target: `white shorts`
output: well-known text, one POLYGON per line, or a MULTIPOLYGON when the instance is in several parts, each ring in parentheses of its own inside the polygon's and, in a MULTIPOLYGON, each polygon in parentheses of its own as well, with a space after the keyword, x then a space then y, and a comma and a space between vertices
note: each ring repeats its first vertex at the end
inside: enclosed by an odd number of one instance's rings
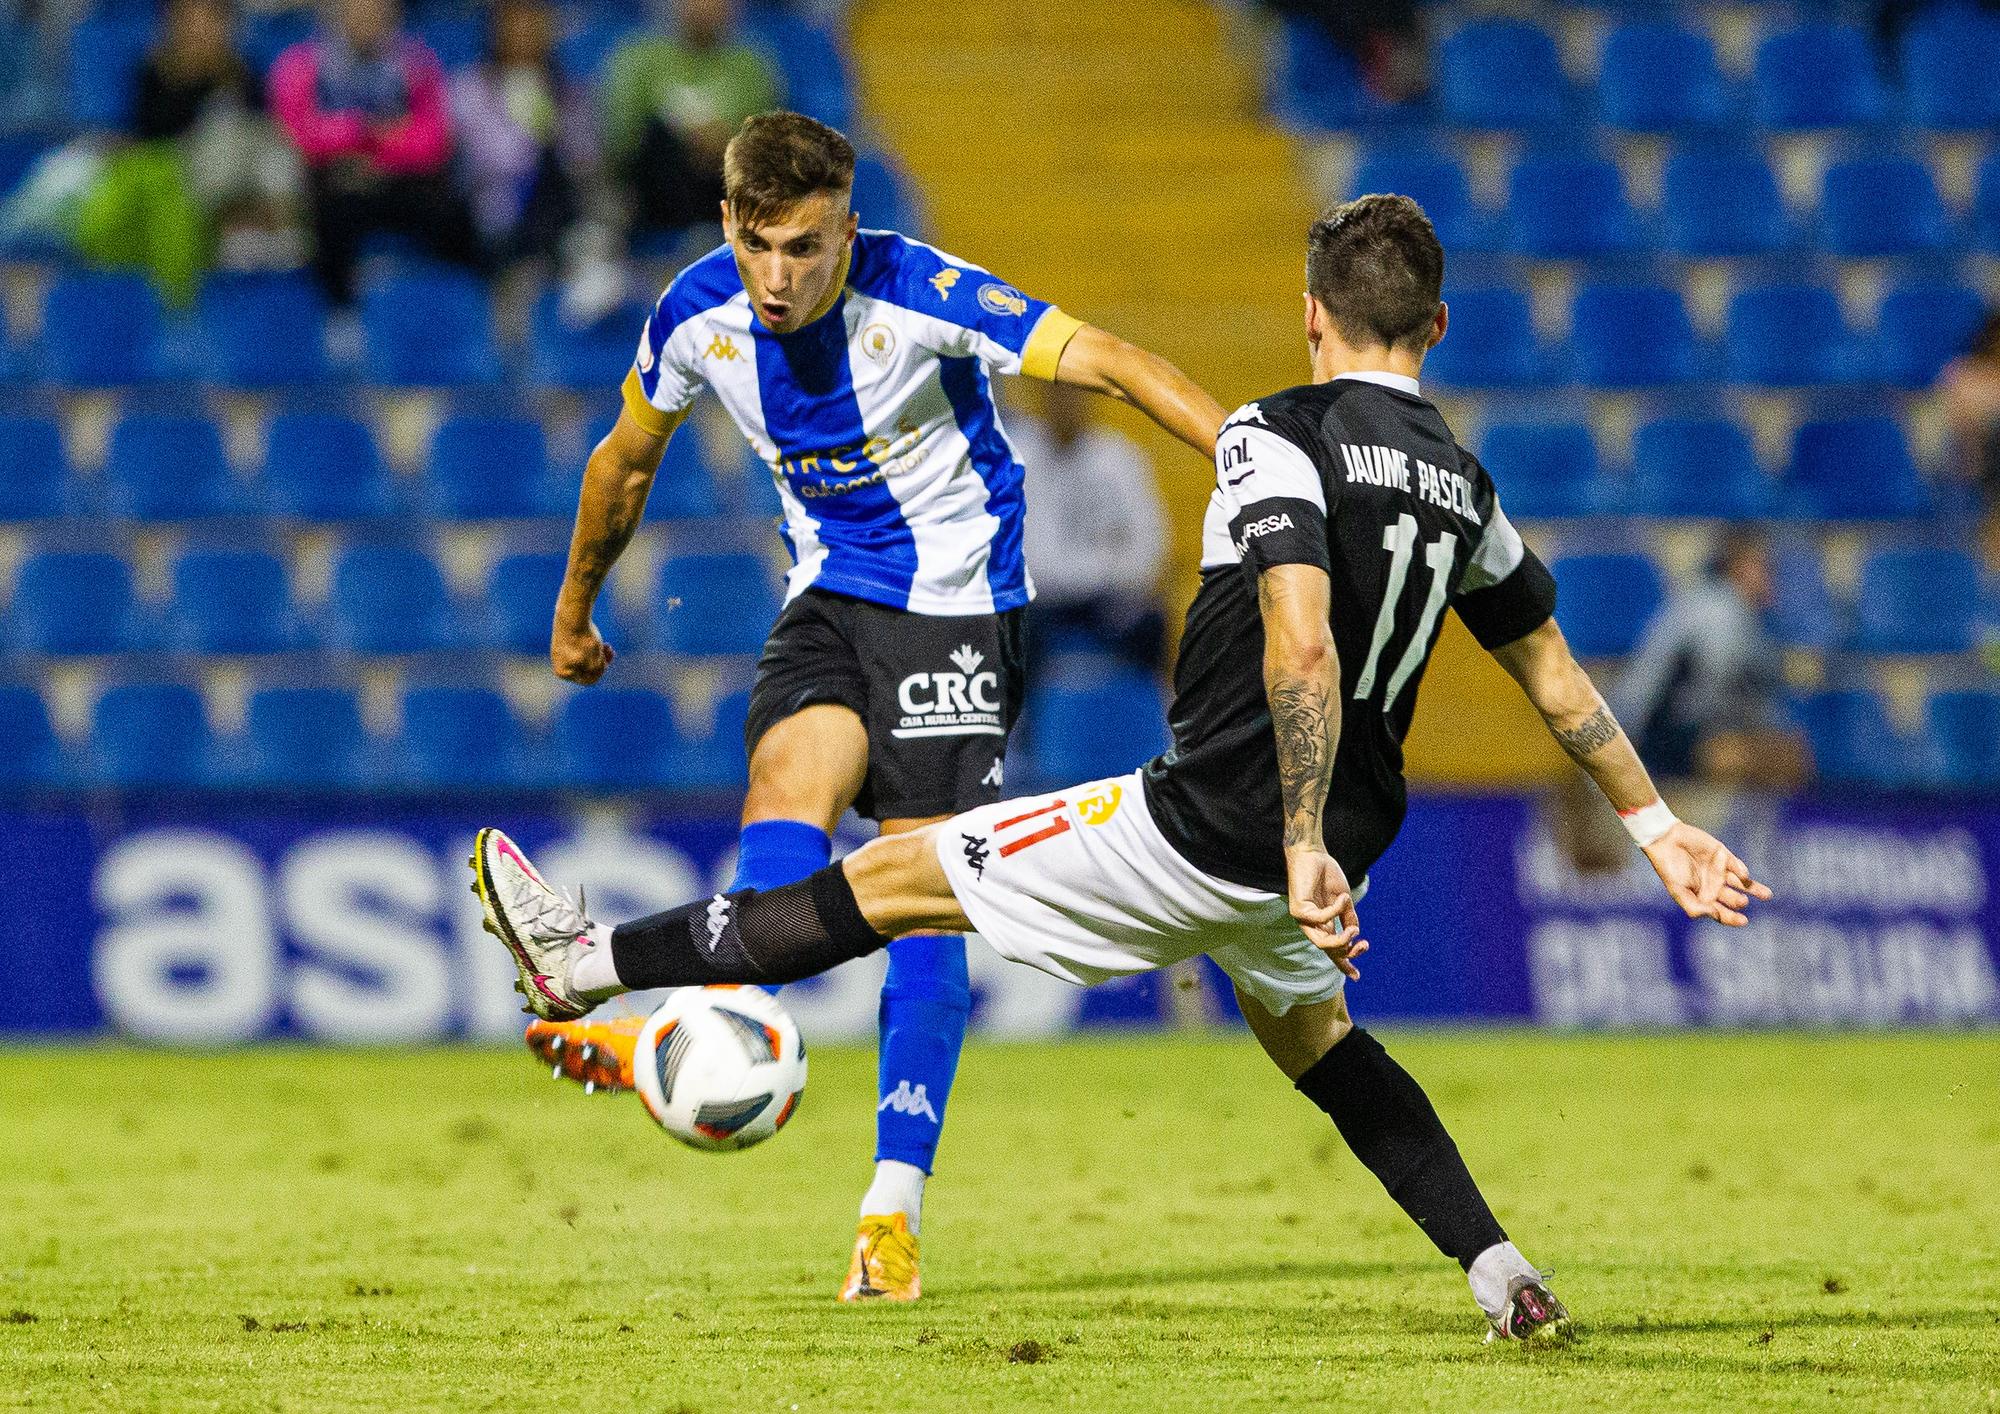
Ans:
POLYGON ((1142 776, 1136 772, 1046 795, 1005 801, 959 814, 937 828, 936 849, 956 896, 972 926, 1001 955, 1081 986, 1147 971, 1205 953, 1236 983, 1273 1014, 1340 995, 1344 978, 1333 962, 1303 936, 1280 895, 1213 878, 1183 859, 1161 835, 1145 805, 1142 776))

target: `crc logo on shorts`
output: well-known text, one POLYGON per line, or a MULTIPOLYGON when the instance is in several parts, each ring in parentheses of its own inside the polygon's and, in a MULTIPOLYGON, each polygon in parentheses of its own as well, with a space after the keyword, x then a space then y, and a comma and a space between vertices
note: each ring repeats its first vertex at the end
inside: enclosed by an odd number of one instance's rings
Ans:
POLYGON ((990 312, 1001 315, 1021 316, 1026 314, 1028 307, 1026 297, 1009 286, 996 283, 988 283, 980 288, 977 297, 978 303, 990 312))
POLYGON ((1122 786, 1111 784, 1076 801, 1075 810, 1081 823, 1090 826, 1101 826, 1109 822, 1116 814, 1122 802, 1122 786))
POLYGON ((996 671, 981 671, 985 656, 967 644, 948 655, 955 671, 918 672, 905 677, 898 686, 898 702, 902 715, 890 734, 897 738, 980 734, 1004 735, 996 671))

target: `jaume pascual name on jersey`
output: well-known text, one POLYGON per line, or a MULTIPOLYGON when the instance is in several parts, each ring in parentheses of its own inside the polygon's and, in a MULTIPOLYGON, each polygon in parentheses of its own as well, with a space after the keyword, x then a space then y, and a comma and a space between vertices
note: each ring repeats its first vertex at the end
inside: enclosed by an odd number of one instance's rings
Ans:
POLYGON ((1391 489, 1417 496, 1469 520, 1477 522, 1473 484, 1460 473, 1440 468, 1390 446, 1340 444, 1349 482, 1391 489))

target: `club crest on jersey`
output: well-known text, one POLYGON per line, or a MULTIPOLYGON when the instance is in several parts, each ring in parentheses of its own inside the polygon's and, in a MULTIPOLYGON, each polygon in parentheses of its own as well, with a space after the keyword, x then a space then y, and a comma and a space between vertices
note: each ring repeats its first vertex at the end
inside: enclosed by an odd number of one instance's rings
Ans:
POLYGON ((960 279, 962 273, 959 269, 947 267, 929 278, 928 282, 936 291, 941 302, 948 301, 951 290, 960 279))
POLYGON ((896 336, 893 329, 887 324, 878 322, 869 325, 862 331, 861 344, 863 352, 870 360, 879 364, 886 364, 894 354, 896 346, 896 336))
POLYGON ((718 331, 704 351, 704 357, 725 361, 738 361, 742 356, 730 336, 718 331))
POLYGON ((996 283, 989 283, 980 288, 977 298, 982 307, 995 314, 1021 316, 1026 314, 1028 307, 1025 296, 1008 286, 996 283))
POLYGON ((1088 826, 1101 826, 1109 822, 1116 814, 1122 802, 1122 787, 1115 783, 1078 800, 1075 807, 1076 813, 1081 823, 1088 826))
POLYGON ((948 655, 954 671, 916 672, 905 677, 898 686, 898 702, 903 715, 890 733, 897 738, 980 734, 1005 735, 998 689, 998 674, 991 670, 981 671, 986 656, 966 643, 948 655))

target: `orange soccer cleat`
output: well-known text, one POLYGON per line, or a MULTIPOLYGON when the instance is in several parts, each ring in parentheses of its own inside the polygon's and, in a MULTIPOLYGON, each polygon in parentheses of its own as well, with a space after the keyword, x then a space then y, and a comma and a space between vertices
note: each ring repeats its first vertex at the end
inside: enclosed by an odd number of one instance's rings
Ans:
POLYGON ((646 1022, 643 1016, 622 1015, 613 1017, 560 1021, 537 1020, 530 1023, 525 1032, 526 1045, 552 1067, 552 1075, 582 1082, 586 1093, 602 1090, 628 1090, 634 1088, 633 1063, 637 1036, 646 1022))
POLYGON ((848 1276, 838 1298, 844 1303, 877 1300, 915 1302, 921 1295, 918 1237, 909 1230, 907 1215, 897 1213, 884 1216, 866 1216, 860 1220, 848 1276))

